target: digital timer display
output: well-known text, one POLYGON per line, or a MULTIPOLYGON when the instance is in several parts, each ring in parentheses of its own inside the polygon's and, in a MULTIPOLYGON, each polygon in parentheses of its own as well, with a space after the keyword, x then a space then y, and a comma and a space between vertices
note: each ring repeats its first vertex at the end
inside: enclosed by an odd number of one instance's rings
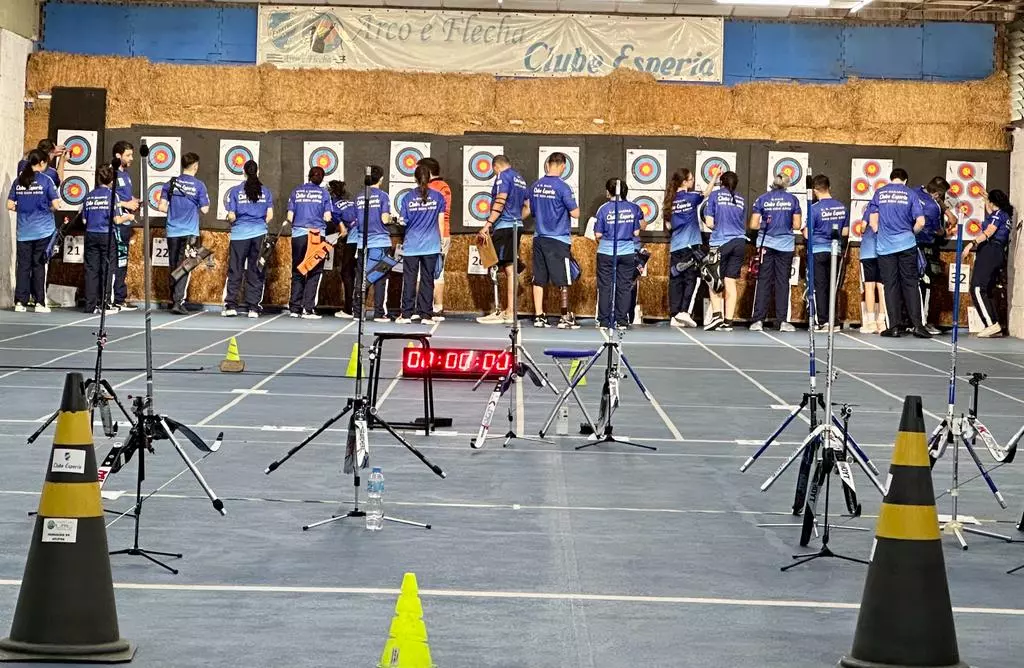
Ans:
POLYGON ((408 347, 403 349, 402 364, 403 376, 409 378, 421 378, 426 376, 429 369, 433 378, 477 379, 484 376, 495 379, 504 375, 510 370, 512 363, 512 356, 510 352, 502 350, 470 349, 460 348, 422 348, 408 347))

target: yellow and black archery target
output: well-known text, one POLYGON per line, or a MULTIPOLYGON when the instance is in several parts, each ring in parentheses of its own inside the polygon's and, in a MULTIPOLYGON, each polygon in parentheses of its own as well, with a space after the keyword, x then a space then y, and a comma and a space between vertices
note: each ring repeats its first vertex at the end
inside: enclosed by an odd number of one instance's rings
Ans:
POLYGON ((977 198, 982 198, 985 194, 985 189, 980 183, 976 181, 972 181, 967 188, 967 192, 970 197, 977 198))
POLYGON ((337 152, 332 147, 322 146, 312 150, 309 155, 308 168, 318 167, 324 170, 325 176, 329 177, 338 170, 340 163, 340 159, 337 152))
POLYGON ((253 153, 248 147, 240 145, 235 145, 227 150, 224 154, 224 165, 230 174, 241 177, 244 173, 243 169, 246 162, 254 159, 253 153))
POLYGON ((494 154, 489 151, 482 150, 476 152, 471 155, 467 163, 470 174, 477 180, 484 181, 491 179, 494 175, 493 162, 494 154))
POLYGON ((174 147, 165 142, 159 142, 150 147, 150 152, 147 159, 149 168, 156 172, 165 172, 172 169, 175 165, 177 161, 177 153, 174 147))
POLYGON ((404 186, 392 193, 392 212, 397 214, 401 211, 404 201, 415 192, 415 188, 410 184, 400 184, 404 186))
POLYGON ((871 182, 866 177, 858 177, 853 180, 852 188, 854 193, 859 196, 867 196, 870 192, 872 188, 871 182))
POLYGON ((957 168, 956 172, 959 178, 967 181, 976 178, 976 169, 974 165, 970 163, 962 163, 957 168))
POLYGON ((394 167, 398 174, 410 180, 414 179, 415 175, 415 170, 420 160, 424 158, 423 152, 418 147, 412 146, 408 146, 402 148, 396 152, 394 159, 394 167))
POLYGON ((80 206, 84 201, 89 190, 89 184, 83 176, 75 174, 66 177, 62 182, 60 188, 60 195, 63 201, 69 205, 74 206, 80 206))
POLYGON ((481 223, 485 223, 491 211, 491 197, 489 193, 485 191, 481 191, 471 195, 468 204, 468 210, 474 221, 481 223))
POLYGON ((641 210, 644 216, 644 221, 649 225, 659 220, 661 213, 661 204, 655 196, 644 194, 640 194, 632 200, 641 210))
POLYGON ((65 140, 64 145, 66 149, 66 156, 67 164, 73 167, 81 167, 86 165, 92 157, 93 151, 92 143, 86 138, 80 135, 73 135, 65 140))
POLYGON ((725 172, 731 170, 731 165, 724 159, 717 156, 705 159, 699 169, 701 176, 705 183, 712 183, 716 182, 720 175, 725 172))
POLYGON ((162 195, 162 190, 165 184, 162 182, 157 182, 149 186, 147 197, 148 206, 153 210, 158 210, 162 195))
POLYGON ((776 161, 771 172, 773 176, 782 176, 786 183, 786 187, 793 187, 803 182, 804 178, 804 171, 803 167, 799 161, 791 157, 785 157, 776 161))
POLYGON ((654 156, 647 154, 641 154, 633 159, 630 169, 631 175, 636 182, 643 186, 649 186, 654 184, 662 177, 662 166, 660 161, 654 156))

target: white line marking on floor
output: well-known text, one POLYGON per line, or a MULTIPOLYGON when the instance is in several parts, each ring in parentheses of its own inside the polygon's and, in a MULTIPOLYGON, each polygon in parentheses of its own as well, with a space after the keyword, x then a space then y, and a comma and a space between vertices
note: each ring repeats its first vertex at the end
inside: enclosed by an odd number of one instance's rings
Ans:
MULTIPOLYGON (((94 315, 59 325, 48 327, 23 334, 1 339, 0 338, 0 343, 4 343, 29 337, 43 333, 77 325, 81 323, 99 318, 99 315, 94 315)), ((20 324, 31 324, 29 323, 17 323, 20 324)))
MULTIPOLYGON (((843 335, 857 342, 911 363, 934 371, 945 376, 948 387, 948 378, 949 370, 939 368, 903 355, 895 351, 886 349, 868 341, 863 341, 844 333, 843 335)), ((980 385, 981 390, 985 390, 1016 402, 1024 404, 1024 400, 1008 394, 987 385, 980 385)), ((967 377, 958 377, 958 380, 967 381, 967 377)))
MULTIPOLYGON (((860 377, 844 368, 834 364, 834 368, 841 373, 870 387, 890 398, 902 403, 905 399, 887 390, 872 382, 860 377)), ((762 332, 763 335, 775 341, 795 350, 805 356, 810 356, 807 352, 767 332, 762 332)), ((941 420, 939 416, 927 410, 923 410, 923 413, 934 420, 941 420)))
MULTIPOLYGON (((257 390, 271 381, 280 374, 300 361, 316 350, 328 344, 342 333, 353 326, 356 322, 350 322, 333 333, 327 338, 299 355, 279 368, 279 369, 255 384, 250 390, 257 390)), ((205 426, 213 419, 229 410, 243 400, 248 394, 242 394, 237 397, 196 423, 196 426, 205 426)))
MULTIPOLYGON (((1024 369, 1024 364, 1009 361, 991 354, 975 350, 968 348, 961 343, 958 343, 958 350, 990 359, 1008 365, 1024 369)), ((931 341, 949 348, 952 348, 952 343, 934 337, 931 341)))
MULTIPOLYGON (((680 605, 842 610, 857 611, 860 604, 843 602, 703 597, 596 594, 565 592, 531 592, 442 589, 423 588, 418 591, 423 597, 541 601, 600 602, 621 603, 642 603, 680 605)), ((396 596, 401 593, 397 588, 260 585, 224 585, 169 583, 118 583, 113 586, 119 590, 254 594, 318 594, 364 596, 396 596)), ((971 607, 953 607, 953 613, 970 615, 1024 616, 1024 609, 971 607)), ((0 586, 13 587, 22 585, 20 580, 0 580, 0 586)))
POLYGON ((242 394, 263 395, 267 395, 269 390, 260 389, 254 390, 252 389, 242 388, 231 389, 228 393, 233 394, 242 394))
MULTIPOLYGON (((94 345, 72 352, 57 357, 34 366, 36 367, 47 366, 64 359, 96 349, 95 343, 94 345)), ((154 330, 167 328, 171 324, 187 320, 199 315, 203 312, 198 312, 192 314, 174 319, 152 328, 154 330)), ((108 340, 105 347, 108 347, 114 343, 130 339, 144 334, 145 330, 142 330, 120 337, 108 340)), ((0 375, 0 379, 6 378, 26 370, 30 370, 34 367, 30 366, 14 370, 0 375)))

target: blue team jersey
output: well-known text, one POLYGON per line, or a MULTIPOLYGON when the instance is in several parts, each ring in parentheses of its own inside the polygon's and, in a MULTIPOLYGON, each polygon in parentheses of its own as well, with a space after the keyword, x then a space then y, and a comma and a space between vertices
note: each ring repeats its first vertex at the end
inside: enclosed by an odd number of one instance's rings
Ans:
POLYGON ((16 203, 17 230, 16 235, 17 241, 31 241, 51 237, 55 229, 52 207, 52 202, 60 198, 56 186, 51 178, 44 173, 35 172, 33 183, 27 188, 21 187, 16 178, 10 189, 8 200, 16 203))
POLYGON ((701 243, 701 237, 698 219, 698 210, 705 197, 701 194, 693 191, 677 191, 674 197, 671 212, 670 251, 672 252, 688 248, 701 243))
POLYGON ((333 205, 328 191, 318 185, 308 182, 299 186, 292 192, 288 202, 287 211, 293 214, 292 225, 292 237, 305 236, 310 229, 322 232, 326 231, 326 221, 323 214, 333 212, 333 205))
POLYGON ((809 215, 809 224, 810 232, 813 236, 812 242, 814 254, 831 252, 831 238, 833 226, 837 226, 840 234, 849 224, 847 209, 841 202, 832 198, 816 201, 811 205, 809 215))
POLYGON ((422 200, 417 192, 413 191, 404 198, 401 205, 401 216, 405 222, 406 229, 403 244, 403 255, 416 256, 441 254, 440 222, 438 217, 446 210, 445 199, 439 192, 428 189, 426 202, 422 200))
POLYGON ((609 201, 602 205, 597 211, 594 232, 603 235, 598 244, 597 254, 602 255, 632 255, 635 251, 636 232, 640 231, 644 215, 639 206, 634 203, 626 201, 617 202, 609 201))
MULTIPOLYGON (((860 259, 863 260, 877 259, 876 240, 876 234, 869 224, 865 226, 860 245, 860 259)), ((865 223, 868 221, 872 212, 877 212, 877 208, 870 203, 866 207, 863 214, 865 223)))
POLYGON ((732 193, 724 188, 720 188, 711 194, 704 216, 714 218, 714 226, 710 240, 710 246, 720 246, 736 238, 742 238, 746 236, 745 215, 745 201, 741 195, 732 193))
POLYGON ((1000 209, 998 209, 992 213, 987 214, 984 220, 982 228, 983 231, 987 230, 990 225, 995 225, 997 229, 990 239, 1003 245, 1007 245, 1009 240, 1011 223, 1008 214, 1000 209))
POLYGON ((913 229, 917 218, 924 215, 923 207, 917 194, 904 184, 890 183, 876 190, 871 202, 877 208, 878 216, 878 228, 876 246, 878 255, 890 255, 916 247, 916 238, 913 229))
POLYGON ((354 242, 358 248, 362 248, 362 241, 364 216, 368 210, 369 222, 367 248, 390 248, 391 244, 390 235, 382 220, 382 214, 390 214, 390 201, 387 193, 376 187, 371 187, 369 195, 369 207, 366 206, 366 199, 362 191, 356 198, 354 204, 355 223, 350 233, 355 236, 354 242))
MULTIPOLYGON (((111 218, 110 214, 111 198, 111 189, 107 186, 99 186, 87 194, 83 203, 82 214, 85 221, 86 232, 95 233, 109 233, 111 218)), ((120 214, 119 210, 115 210, 115 216, 120 214)), ((114 203, 121 201, 119 196, 114 203)))
POLYGON ((535 237, 544 237, 556 239, 566 244, 571 244, 571 226, 569 213, 578 207, 571 189, 560 177, 548 175, 541 178, 531 186, 529 194, 530 209, 536 223, 535 237))
MULTIPOLYGON (((353 201, 348 199, 338 199, 333 202, 332 211, 332 222, 339 226, 339 230, 343 225, 347 232, 350 232, 355 224, 355 205, 353 201)), ((348 234, 346 238, 346 243, 355 244, 355 240, 352 234, 348 234)))
POLYGON ((273 206, 273 199, 270 190, 263 185, 257 202, 252 202, 246 194, 244 184, 240 184, 229 189, 227 197, 226 210, 235 215, 235 220, 231 225, 230 240, 245 240, 254 238, 267 234, 267 225, 266 216, 273 206))
POLYGON ((171 181, 163 185, 161 193, 161 201, 169 202, 166 225, 166 236, 171 238, 189 236, 199 236, 200 209, 209 206, 210 202, 208 192, 204 183, 191 175, 185 174, 173 179, 174 185, 174 192, 170 193, 171 181))
POLYGON ((940 206, 928 192, 923 186, 916 189, 924 212, 925 220, 925 225, 916 235, 916 239, 919 244, 930 245, 934 243, 939 234, 942 229, 942 212, 940 206))
POLYGON ((764 236, 758 242, 771 249, 786 252, 791 252, 795 250, 795 242, 793 232, 793 217, 802 213, 799 200, 792 194, 780 189, 770 191, 758 197, 752 206, 752 212, 760 215, 761 219, 759 234, 764 236))
POLYGON ((493 226, 494 230, 510 228, 522 225, 522 210, 527 194, 527 183, 514 168, 507 168, 496 176, 492 186, 491 197, 492 203, 501 193, 506 195, 504 207, 497 221, 493 226))
MULTIPOLYGON (((43 173, 50 177, 56 187, 60 187, 61 180, 57 171, 53 166, 47 166, 43 173)), ((18 162, 17 169, 17 173, 19 173, 24 169, 27 164, 27 160, 23 159, 18 162)))
POLYGON ((123 167, 117 171, 117 185, 115 191, 119 201, 127 201, 133 199, 133 185, 130 173, 123 167))

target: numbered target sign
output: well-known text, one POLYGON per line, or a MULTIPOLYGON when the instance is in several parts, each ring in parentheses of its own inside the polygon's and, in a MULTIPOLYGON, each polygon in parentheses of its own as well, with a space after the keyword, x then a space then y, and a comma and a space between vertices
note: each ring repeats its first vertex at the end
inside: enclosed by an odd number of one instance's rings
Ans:
POLYGON ((627 185, 630 190, 643 190, 664 191, 666 184, 666 171, 667 151, 662 149, 626 149, 627 185))
POLYGON ((698 190, 702 190, 710 183, 716 182, 723 172, 730 171, 735 171, 737 161, 736 152, 697 150, 696 155, 696 161, 697 171, 695 177, 695 186, 698 190))
POLYGON ((415 170, 420 160, 430 155, 432 145, 428 142, 392 141, 390 151, 389 183, 393 184, 397 182, 415 182, 415 170))
MULTIPOLYGON (((970 265, 962 264, 959 279, 961 292, 965 294, 969 291, 970 281, 970 265)), ((955 290, 957 281, 956 272, 956 267, 955 262, 948 264, 947 275, 948 273, 948 289, 951 294, 955 290)))
POLYGON ((96 151, 97 131, 73 130, 58 130, 57 143, 65 147, 66 171, 72 171, 95 172, 97 167, 96 151))
POLYGON ((163 237, 154 237, 152 240, 152 247, 151 258, 153 267, 169 267, 169 254, 168 250, 167 239, 163 237))
POLYGON ((776 177, 782 177, 786 188, 796 191, 805 190, 803 186, 806 176, 809 172, 809 154, 804 152, 786 152, 770 151, 768 155, 768 170, 766 187, 771 188, 776 177))
POLYGON ((792 287, 797 287, 800 283, 800 256, 794 253, 789 280, 789 285, 792 287))
POLYGON ((62 205, 61 210, 79 210, 92 186, 92 174, 85 172, 67 172, 59 188, 59 193, 62 205))
POLYGON ((344 180, 344 142, 327 142, 305 141, 303 145, 304 157, 302 174, 298 175, 305 182, 310 169, 314 167, 319 167, 324 170, 325 176, 324 186, 330 180, 344 180))
POLYGON ((84 259, 84 235, 78 235, 74 236, 68 235, 64 239, 62 259, 64 263, 77 264, 83 263, 84 259))
POLYGON ((490 146, 468 145, 463 147, 463 183, 465 188, 478 187, 485 185, 489 185, 494 176, 493 161, 494 157, 504 152, 503 146, 490 146))
POLYGON ((244 164, 250 160, 259 162, 259 141, 245 140, 222 139, 220 143, 219 160, 219 180, 226 180, 237 182, 244 178, 244 164))
MULTIPOLYGON (((335 247, 330 245, 327 250, 327 256, 325 259, 323 269, 325 271, 330 271, 334 269, 335 247)), ((342 240, 341 243, 345 243, 342 240)))
POLYGON ((483 227, 490 213, 491 201, 490 190, 476 190, 474 191, 464 191, 463 197, 464 201, 463 222, 464 227, 483 227))
POLYGON ((483 266, 480 256, 479 250, 475 244, 469 246, 467 273, 471 275, 487 275, 488 272, 487 268, 483 266))

